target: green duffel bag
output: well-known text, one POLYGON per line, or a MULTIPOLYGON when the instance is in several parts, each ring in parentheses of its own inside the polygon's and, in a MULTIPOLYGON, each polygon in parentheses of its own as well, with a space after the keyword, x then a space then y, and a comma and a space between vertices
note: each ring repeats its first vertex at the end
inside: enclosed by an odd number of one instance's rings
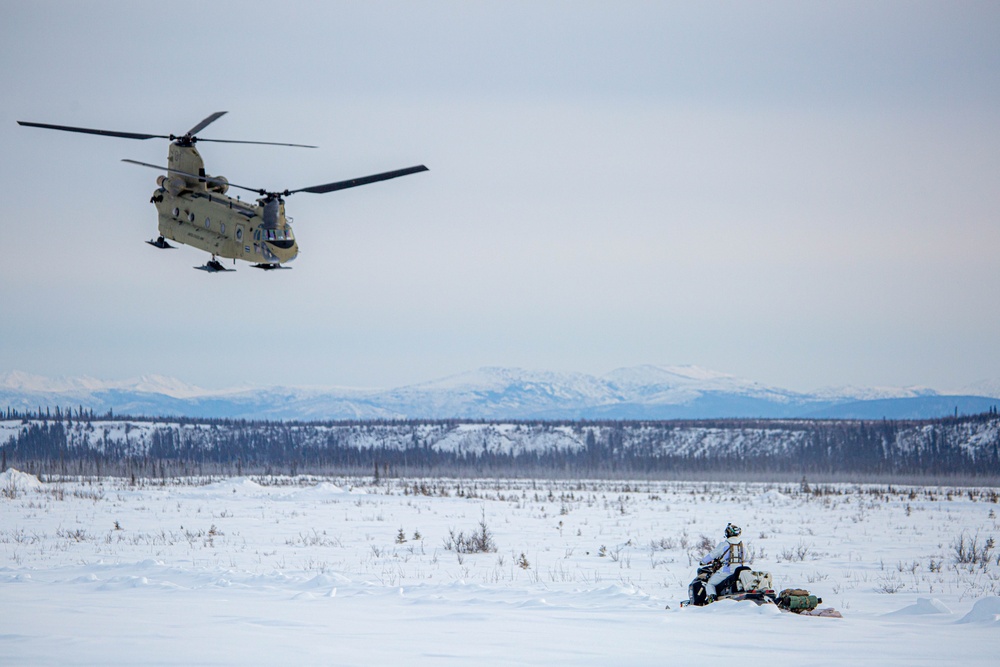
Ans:
POLYGON ((781 599, 783 606, 791 611, 798 611, 811 610, 817 607, 820 601, 818 597, 814 595, 789 595, 781 599))

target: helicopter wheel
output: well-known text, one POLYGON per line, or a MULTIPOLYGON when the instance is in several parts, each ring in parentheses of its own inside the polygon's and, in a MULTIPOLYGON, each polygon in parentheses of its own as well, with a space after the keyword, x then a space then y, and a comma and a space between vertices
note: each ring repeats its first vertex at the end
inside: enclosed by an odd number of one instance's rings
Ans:
POLYGON ((210 273, 225 272, 234 271, 234 269, 226 269, 216 258, 214 254, 211 260, 204 265, 199 267, 195 267, 196 269, 203 270, 210 273))
POLYGON ((150 240, 146 242, 155 247, 162 249, 174 249, 175 247, 166 241, 163 236, 159 236, 156 240, 150 240))

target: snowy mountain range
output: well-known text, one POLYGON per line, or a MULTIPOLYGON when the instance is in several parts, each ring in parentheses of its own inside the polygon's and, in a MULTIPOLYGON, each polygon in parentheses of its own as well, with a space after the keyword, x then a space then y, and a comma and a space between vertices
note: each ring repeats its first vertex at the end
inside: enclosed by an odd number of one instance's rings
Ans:
POLYGON ((984 382, 960 391, 945 393, 923 387, 899 388, 844 387, 804 393, 773 387, 695 366, 641 366, 618 369, 601 376, 491 367, 394 389, 279 387, 205 390, 168 377, 152 375, 129 380, 108 381, 91 378, 49 378, 16 371, 0 375, 0 409, 34 410, 47 407, 84 407, 95 412, 137 415, 296 420, 373 419, 688 419, 742 417, 782 418, 797 417, 867 418, 927 418, 984 412, 1000 404, 1000 383, 984 382))

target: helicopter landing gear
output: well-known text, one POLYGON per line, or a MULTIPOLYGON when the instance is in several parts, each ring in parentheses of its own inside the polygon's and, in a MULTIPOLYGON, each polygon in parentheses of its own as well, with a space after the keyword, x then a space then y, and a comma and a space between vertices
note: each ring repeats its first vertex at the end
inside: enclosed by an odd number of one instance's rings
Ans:
POLYGON ((163 236, 160 236, 156 239, 147 241, 147 243, 155 247, 162 249, 174 249, 175 247, 166 241, 163 236))
POLYGON ((252 265, 252 268, 257 268, 265 271, 278 270, 287 270, 293 268, 274 263, 260 263, 252 265))
POLYGON ((235 270, 226 268, 218 261, 214 255, 213 255, 211 260, 204 265, 194 268, 211 273, 224 272, 230 272, 235 270))

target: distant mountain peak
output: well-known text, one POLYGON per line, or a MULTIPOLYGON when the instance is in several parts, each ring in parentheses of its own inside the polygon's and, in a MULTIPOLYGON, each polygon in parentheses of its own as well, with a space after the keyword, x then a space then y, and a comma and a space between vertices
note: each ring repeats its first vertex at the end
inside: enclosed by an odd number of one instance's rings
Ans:
POLYGON ((947 392, 950 394, 974 395, 987 396, 994 398, 1000 398, 1000 379, 992 380, 980 380, 970 384, 957 391, 947 392))
POLYGON ((0 388, 8 390, 28 392, 66 394, 72 395, 114 390, 161 394, 177 398, 187 398, 212 393, 204 389, 187 384, 175 378, 152 374, 145 375, 135 378, 114 381, 97 379, 88 376, 51 378, 16 370, 0 375, 0 388))
POLYGON ((639 384, 660 384, 675 383, 682 384, 723 382, 753 384, 748 381, 743 381, 732 375, 711 370, 695 365, 684 365, 676 366, 647 364, 638 366, 618 368, 603 376, 608 379, 620 383, 627 382, 639 384))
POLYGON ((908 387, 862 387, 847 385, 848 386, 830 387, 813 392, 817 397, 842 399, 849 398, 856 400, 875 400, 937 396, 942 395, 935 390, 927 387, 916 386, 908 387))
POLYGON ((579 373, 490 366, 421 383, 386 390, 333 387, 276 386, 209 391, 166 376, 149 375, 118 381, 77 378, 52 379, 19 371, 0 374, 0 406, 32 411, 40 406, 85 407, 101 413, 111 410, 118 414, 269 419, 652 419, 820 417, 929 418, 959 412, 967 414, 992 409, 997 401, 984 391, 945 396, 927 387, 890 388, 843 387, 810 393, 795 392, 692 365, 661 365, 650 364, 616 369, 602 376, 579 373))

